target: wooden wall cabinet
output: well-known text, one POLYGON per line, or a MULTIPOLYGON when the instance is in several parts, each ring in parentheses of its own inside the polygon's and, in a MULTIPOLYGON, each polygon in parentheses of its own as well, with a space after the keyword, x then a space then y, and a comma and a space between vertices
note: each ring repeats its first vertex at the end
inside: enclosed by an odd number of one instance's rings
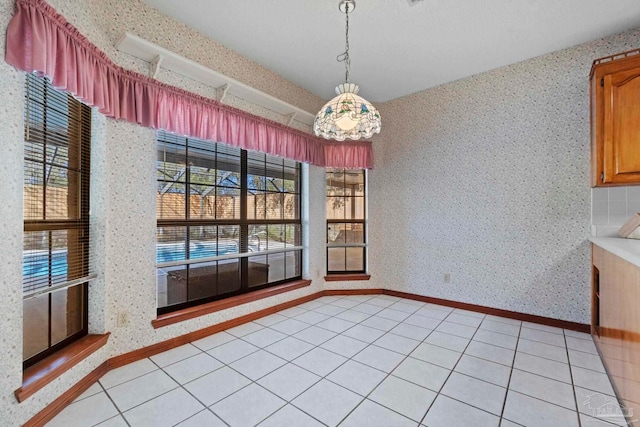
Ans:
POLYGON ((635 427, 639 425, 640 405, 640 268, 594 244, 592 248, 593 279, 592 296, 592 334, 610 378, 621 402, 627 408, 633 408, 635 412, 630 424, 635 427))
POLYGON ((640 183, 640 49, 595 60, 590 74, 591 118, 591 183, 592 187, 636 184, 640 183))

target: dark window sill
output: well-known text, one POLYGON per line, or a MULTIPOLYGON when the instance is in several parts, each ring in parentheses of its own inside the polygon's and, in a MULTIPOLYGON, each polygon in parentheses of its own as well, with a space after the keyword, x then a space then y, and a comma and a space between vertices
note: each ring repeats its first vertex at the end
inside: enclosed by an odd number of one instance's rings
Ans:
POLYGON ((23 373, 23 380, 22 387, 14 392, 18 402, 22 402, 86 358, 93 353, 106 344, 110 333, 99 335, 88 335, 84 337, 28 368, 23 373))
POLYGON ((152 325, 155 329, 198 317, 244 304, 308 286, 311 284, 311 280, 303 280, 294 281, 280 285, 251 292, 204 304, 165 314, 159 315, 156 319, 152 320, 152 325))
POLYGON ((324 277, 325 281, 364 281, 369 280, 371 276, 368 274, 357 273, 359 274, 329 274, 324 277))

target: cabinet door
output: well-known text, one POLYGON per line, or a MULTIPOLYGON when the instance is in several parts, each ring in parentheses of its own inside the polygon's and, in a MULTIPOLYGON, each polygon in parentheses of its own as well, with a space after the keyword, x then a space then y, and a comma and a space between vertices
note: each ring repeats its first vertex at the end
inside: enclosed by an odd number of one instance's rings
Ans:
POLYGON ((603 88, 604 102, 603 108, 604 118, 603 128, 604 144, 604 178, 603 183, 640 183, 640 67, 631 70, 605 75, 603 88))

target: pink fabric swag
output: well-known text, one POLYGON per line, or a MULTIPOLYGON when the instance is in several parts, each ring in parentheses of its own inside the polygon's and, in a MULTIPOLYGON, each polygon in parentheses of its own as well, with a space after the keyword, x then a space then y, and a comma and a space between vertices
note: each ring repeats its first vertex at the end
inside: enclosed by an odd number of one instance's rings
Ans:
POLYGON ((6 62, 26 72, 36 72, 50 78, 54 86, 71 93, 89 105, 97 107, 100 112, 110 117, 191 137, 224 143, 242 148, 266 153, 320 166, 352 169, 373 167, 373 152, 371 143, 367 141, 343 142, 330 142, 187 91, 168 85, 118 66, 43 0, 16 0, 17 10, 7 29, 6 62))

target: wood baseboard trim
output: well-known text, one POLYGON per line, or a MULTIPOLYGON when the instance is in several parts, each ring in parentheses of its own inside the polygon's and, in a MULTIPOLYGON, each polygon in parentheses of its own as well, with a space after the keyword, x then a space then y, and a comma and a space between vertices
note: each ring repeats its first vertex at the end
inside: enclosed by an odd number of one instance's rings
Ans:
POLYGON ((109 359, 111 369, 116 368, 154 355, 205 337, 242 324, 256 320, 260 318, 277 312, 315 299, 323 295, 323 292, 318 292, 270 307, 214 325, 158 343, 132 351, 109 359))
POLYGON ((323 296, 351 295, 372 295, 381 294, 385 293, 383 289, 337 289, 333 290, 323 290, 323 296))
POLYGON ((297 280, 292 282, 243 294, 217 301, 165 314, 159 316, 151 322, 155 329, 223 310, 273 296, 305 287, 311 285, 311 280, 297 280))
POLYGON ((88 335, 84 337, 28 368, 23 373, 23 382, 21 387, 14 392, 18 402, 22 402, 86 358, 103 346, 107 343, 110 333, 98 335, 88 335))
POLYGON ((56 399, 23 425, 23 427, 41 427, 46 425, 50 421, 68 405, 72 402, 109 371, 109 362, 105 361, 90 373, 56 399))
POLYGON ((371 275, 367 274, 333 274, 324 276, 324 280, 328 282, 335 281, 366 281, 370 280, 371 275))
POLYGON ((534 315, 484 306, 425 296, 397 291, 391 290, 384 290, 383 294, 404 298, 456 308, 492 315, 523 321, 582 332, 591 334, 591 325, 574 322, 534 315))

